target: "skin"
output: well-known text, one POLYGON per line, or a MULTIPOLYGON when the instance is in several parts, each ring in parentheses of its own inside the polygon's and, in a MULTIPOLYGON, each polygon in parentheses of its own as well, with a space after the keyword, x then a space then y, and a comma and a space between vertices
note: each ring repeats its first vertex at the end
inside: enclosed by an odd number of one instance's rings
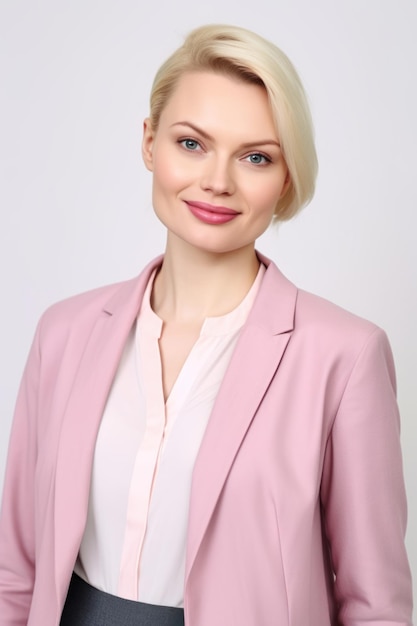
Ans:
POLYGON ((144 163, 153 174, 153 201, 155 213, 167 229, 167 243, 163 265, 155 280, 152 297, 152 307, 164 322, 160 345, 165 397, 167 397, 186 358, 196 340, 205 317, 225 314, 237 306, 249 290, 260 265, 255 253, 255 240, 269 227, 278 200, 284 195, 289 183, 288 170, 280 148, 278 136, 265 90, 261 86, 245 83, 233 77, 211 72, 188 72, 183 75, 162 112, 157 129, 153 129, 149 119, 144 120, 143 154, 144 163), (195 202, 233 210, 235 217, 225 223, 208 223, 192 210, 195 202))

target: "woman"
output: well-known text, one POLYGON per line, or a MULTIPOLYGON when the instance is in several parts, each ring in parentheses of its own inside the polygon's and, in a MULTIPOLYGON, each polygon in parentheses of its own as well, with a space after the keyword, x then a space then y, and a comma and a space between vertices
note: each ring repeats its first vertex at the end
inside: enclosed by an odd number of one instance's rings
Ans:
POLYGON ((0 530, 0 625, 44 626, 135 624, 221 626, 411 624, 411 583, 404 542, 406 512, 392 356, 385 334, 378 327, 292 285, 273 263, 255 251, 255 242, 273 220, 289 219, 313 196, 316 162, 309 112, 302 87, 291 63, 274 45, 243 29, 226 26, 208 26, 195 30, 157 73, 152 92, 150 117, 144 122, 143 159, 153 176, 153 199, 155 212, 167 229, 166 254, 150 263, 137 279, 76 296, 47 310, 38 327, 19 395, 10 446, 0 530))

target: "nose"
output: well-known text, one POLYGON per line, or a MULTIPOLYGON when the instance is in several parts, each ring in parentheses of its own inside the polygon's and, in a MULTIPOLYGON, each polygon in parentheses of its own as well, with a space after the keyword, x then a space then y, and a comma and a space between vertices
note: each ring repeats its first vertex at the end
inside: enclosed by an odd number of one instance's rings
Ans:
POLYGON ((226 157, 222 157, 219 155, 213 155, 206 161, 201 180, 201 188, 205 191, 211 192, 215 195, 231 195, 235 190, 235 183, 232 168, 232 166, 226 157))

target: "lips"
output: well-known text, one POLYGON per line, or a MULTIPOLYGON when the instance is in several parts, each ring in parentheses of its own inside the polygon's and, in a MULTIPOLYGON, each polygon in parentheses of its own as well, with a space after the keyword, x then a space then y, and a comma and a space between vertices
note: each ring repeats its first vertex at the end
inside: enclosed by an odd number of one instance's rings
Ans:
POLYGON ((207 203, 196 201, 185 201, 190 211, 196 218, 205 223, 214 225, 227 223, 236 218, 240 213, 230 208, 217 205, 212 205, 207 203))

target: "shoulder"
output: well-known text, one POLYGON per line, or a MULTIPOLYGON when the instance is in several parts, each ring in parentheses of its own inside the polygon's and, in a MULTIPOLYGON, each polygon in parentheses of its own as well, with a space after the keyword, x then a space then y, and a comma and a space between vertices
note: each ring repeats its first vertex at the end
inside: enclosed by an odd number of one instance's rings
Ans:
POLYGON ((298 294, 294 330, 294 337, 298 344, 308 346, 317 363, 323 358, 332 367, 338 368, 344 364, 350 369, 363 361, 369 364, 383 363, 391 370, 393 378, 394 366, 392 351, 388 338, 384 330, 374 323, 355 314, 321 297, 299 289, 298 294))
POLYGON ((138 278, 136 278, 99 287, 67 298, 57 302, 48 307, 41 317, 40 322, 41 328, 51 328, 55 326, 61 326, 69 323, 73 324, 75 320, 95 316, 106 307, 106 304, 122 289, 128 287, 133 287, 138 278))
POLYGON ((287 327, 287 331, 290 335, 285 359, 299 384, 305 390, 310 387, 313 380, 313 402, 319 391, 320 386, 332 398, 340 401, 345 390, 349 387, 350 397, 357 397, 371 393, 381 393, 382 386, 391 399, 395 397, 396 384, 395 367, 391 347, 385 331, 374 323, 355 314, 322 297, 296 287, 278 271, 275 289, 270 286, 271 298, 277 316, 281 315, 280 308, 285 308, 289 296, 293 297, 292 306, 293 317, 291 327, 287 327))
POLYGON ((142 295, 152 271, 160 262, 160 256, 149 263, 138 276, 127 280, 106 285, 75 295, 53 304, 41 316, 38 326, 38 332, 41 339, 48 337, 68 334, 68 332, 87 332, 95 323, 99 316, 103 314, 112 315, 128 310, 133 313, 139 311, 142 295))
POLYGON ((292 332, 291 343, 296 345, 305 352, 315 356, 317 360, 321 358, 326 359, 330 358, 337 359, 342 356, 354 361, 362 350, 369 344, 388 344, 385 332, 374 323, 349 311, 322 297, 299 288, 284 276, 273 262, 268 262, 269 281, 265 283, 267 292, 263 301, 263 309, 268 305, 268 316, 273 315, 275 319, 285 316, 286 322, 286 330, 292 332))
POLYGON ((295 315, 295 326, 303 328, 312 331, 318 331, 335 335, 339 334, 346 337, 366 337, 378 330, 378 326, 371 321, 357 315, 322 297, 302 289, 298 289, 296 310, 295 315))

